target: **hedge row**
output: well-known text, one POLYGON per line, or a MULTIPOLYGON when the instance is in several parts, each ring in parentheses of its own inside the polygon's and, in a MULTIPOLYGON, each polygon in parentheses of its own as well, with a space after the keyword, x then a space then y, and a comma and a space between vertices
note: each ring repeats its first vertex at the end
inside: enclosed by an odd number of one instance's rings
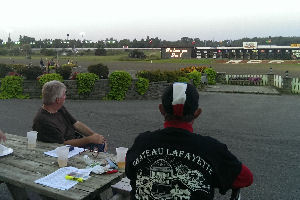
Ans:
MULTIPOLYGON (((0 62, 0 78, 3 78, 8 75, 12 75, 23 76, 25 79, 30 80, 34 80, 38 79, 38 77, 46 73, 48 73, 48 71, 46 67, 35 66, 31 65, 13 64, 1 64, 0 62)), ((73 68, 78 66, 72 64, 65 64, 59 67, 53 66, 49 66, 49 69, 54 69, 56 74, 60 74, 63 78, 65 80, 71 79, 75 79, 76 77, 76 72, 73 72, 73 68)), ((109 70, 107 66, 100 63, 99 64, 93 65, 88 66, 88 72, 96 74, 99 78, 106 79, 108 78, 109 70)))

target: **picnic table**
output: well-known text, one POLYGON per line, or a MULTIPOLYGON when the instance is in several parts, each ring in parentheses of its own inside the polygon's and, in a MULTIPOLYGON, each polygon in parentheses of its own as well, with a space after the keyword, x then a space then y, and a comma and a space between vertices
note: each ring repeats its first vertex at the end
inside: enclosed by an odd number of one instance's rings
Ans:
MULTIPOLYGON (((90 199, 97 199, 104 200, 109 199, 113 196, 112 191, 110 186, 121 180, 125 175, 124 171, 120 171, 112 174, 97 174, 91 173, 90 178, 83 182, 77 184, 68 190, 60 190, 38 184, 34 182, 36 180, 46 176, 54 172, 59 169, 57 161, 57 158, 45 155, 44 152, 52 150, 59 146, 63 146, 61 144, 47 143, 37 141, 37 146, 33 149, 27 149, 27 138, 20 136, 10 134, 6 134, 7 140, 5 146, 13 149, 13 153, 2 157, 0 157, 0 181, 5 182, 12 194, 14 199, 27 199, 25 188, 38 194, 45 199, 73 200, 90 199)), ((89 157, 100 162, 105 162, 105 158, 110 158, 111 160, 115 160, 115 155, 101 152, 96 158, 92 156, 90 152, 86 152, 72 157, 68 159, 68 165, 82 170, 86 165, 83 159, 83 155, 89 155, 89 157)))

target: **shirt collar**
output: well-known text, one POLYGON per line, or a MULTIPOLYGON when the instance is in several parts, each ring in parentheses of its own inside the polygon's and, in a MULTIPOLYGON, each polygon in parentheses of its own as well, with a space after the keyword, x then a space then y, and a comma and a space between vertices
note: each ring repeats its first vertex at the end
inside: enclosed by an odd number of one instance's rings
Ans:
POLYGON ((191 122, 185 122, 177 120, 173 120, 171 121, 165 121, 164 124, 164 128, 170 128, 168 127, 179 128, 184 129, 192 133, 193 133, 193 129, 192 124, 191 122))

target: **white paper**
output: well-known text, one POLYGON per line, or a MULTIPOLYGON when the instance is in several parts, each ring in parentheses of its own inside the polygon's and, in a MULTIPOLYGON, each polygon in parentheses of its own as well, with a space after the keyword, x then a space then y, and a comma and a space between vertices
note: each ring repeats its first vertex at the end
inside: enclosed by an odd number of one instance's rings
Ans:
MULTIPOLYGON (((74 147, 74 148, 73 150, 69 152, 68 157, 69 158, 70 158, 84 151, 84 148, 74 147)), ((44 152, 44 154, 54 157, 58 157, 56 153, 55 149, 47 152, 44 152)))
POLYGON ((0 154, 0 157, 3 156, 10 154, 14 151, 13 150, 12 148, 5 147, 4 145, 0 144, 0 147, 2 151, 0 154))
POLYGON ((70 173, 79 169, 75 168, 76 167, 63 167, 65 168, 61 168, 50 174, 42 178, 35 181, 35 183, 41 184, 47 186, 58 189, 63 190, 67 190, 69 189, 78 183, 77 181, 69 180, 66 179, 65 176, 70 173))

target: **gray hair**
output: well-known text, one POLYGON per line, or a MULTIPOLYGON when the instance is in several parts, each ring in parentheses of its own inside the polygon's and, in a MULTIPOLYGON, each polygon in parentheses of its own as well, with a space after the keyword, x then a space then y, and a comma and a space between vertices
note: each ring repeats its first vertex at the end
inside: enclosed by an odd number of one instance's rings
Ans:
POLYGON ((44 105, 49 105, 53 104, 56 100, 56 98, 60 98, 62 97, 65 90, 66 90, 66 86, 62 83, 56 80, 52 80, 54 81, 50 81, 46 83, 45 83, 42 89, 42 101, 44 105))

